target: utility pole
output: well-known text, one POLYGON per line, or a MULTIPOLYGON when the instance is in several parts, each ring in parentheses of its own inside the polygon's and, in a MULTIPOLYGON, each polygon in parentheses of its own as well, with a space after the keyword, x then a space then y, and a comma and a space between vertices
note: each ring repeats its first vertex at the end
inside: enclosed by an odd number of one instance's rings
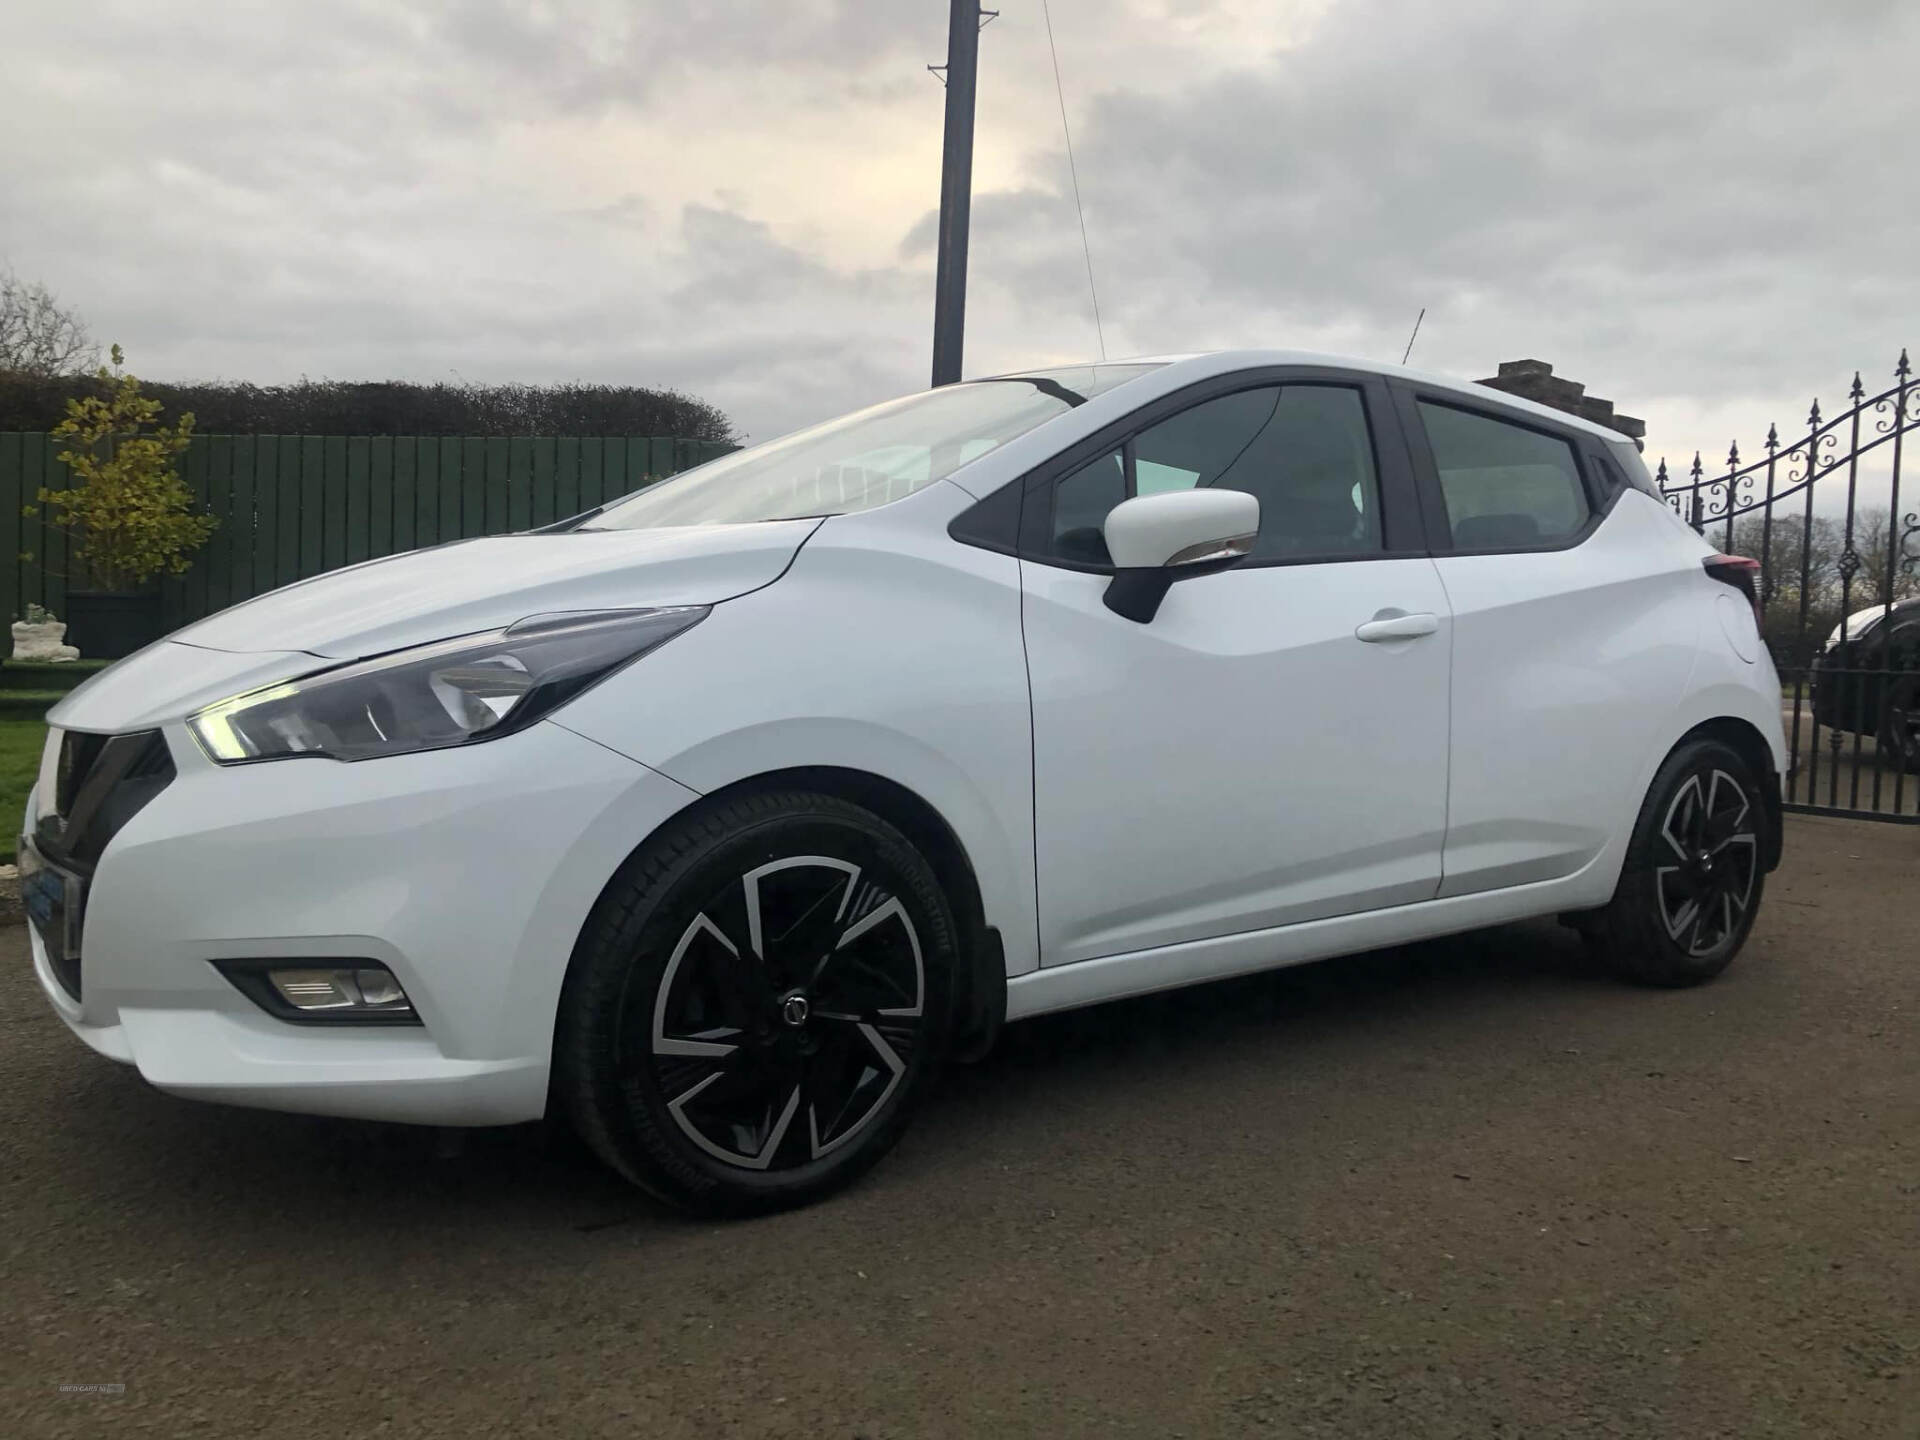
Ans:
POLYGON ((948 59, 945 69, 946 96, 932 369, 932 383, 935 387, 956 382, 961 378, 979 34, 982 23, 981 0, 951 0, 948 59))

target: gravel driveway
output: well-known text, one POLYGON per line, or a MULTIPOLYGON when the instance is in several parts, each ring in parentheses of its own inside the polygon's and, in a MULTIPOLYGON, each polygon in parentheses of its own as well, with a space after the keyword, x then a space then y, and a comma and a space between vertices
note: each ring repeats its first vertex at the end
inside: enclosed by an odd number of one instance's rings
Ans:
POLYGON ((479 1133, 448 1159, 419 1131, 205 1107, 164 1097, 72 1041, 36 993, 17 927, 0 938, 0 1434, 51 1435, 606 1433, 637 1437, 1037 1435, 1644 1436, 1918 1436, 1920 1419, 1920 829, 1796 817, 1752 945, 1722 981, 1692 993, 1635 992, 1593 974, 1571 936, 1551 925, 1516 927, 1019 1025, 985 1066, 953 1074, 901 1149, 861 1187, 821 1208, 743 1225, 691 1224, 654 1211, 539 1128, 479 1133))

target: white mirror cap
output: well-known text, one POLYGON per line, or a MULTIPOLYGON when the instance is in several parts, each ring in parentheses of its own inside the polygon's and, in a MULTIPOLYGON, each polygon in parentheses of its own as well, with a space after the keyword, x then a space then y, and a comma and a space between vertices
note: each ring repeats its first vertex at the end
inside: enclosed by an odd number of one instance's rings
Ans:
POLYGON ((1104 525, 1104 537, 1116 568, 1159 568, 1197 564, 1243 556, 1250 552, 1259 527, 1259 500, 1254 496, 1240 491, 1212 488, 1165 492, 1126 500, 1109 512, 1104 525))

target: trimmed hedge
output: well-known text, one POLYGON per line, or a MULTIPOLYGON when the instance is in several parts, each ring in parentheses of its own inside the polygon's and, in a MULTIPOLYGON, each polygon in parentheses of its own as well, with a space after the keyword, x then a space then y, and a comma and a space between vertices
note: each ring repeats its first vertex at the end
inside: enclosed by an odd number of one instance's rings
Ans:
MULTIPOLYGON (((171 384, 142 378, 142 393, 161 402, 165 420, 191 411, 197 432, 226 434, 503 437, 537 435, 600 436, 653 436, 716 442, 733 441, 733 425, 717 407, 675 391, 578 383, 538 386, 308 380, 280 387, 218 382, 171 384)), ((64 417, 67 399, 102 392, 94 377, 41 377, 18 372, 0 372, 0 431, 49 431, 64 417)))

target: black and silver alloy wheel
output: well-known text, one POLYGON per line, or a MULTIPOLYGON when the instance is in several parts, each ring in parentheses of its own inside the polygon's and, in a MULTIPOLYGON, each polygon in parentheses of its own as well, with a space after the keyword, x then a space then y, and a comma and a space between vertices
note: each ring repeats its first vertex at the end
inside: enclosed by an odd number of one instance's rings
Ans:
POLYGON ((808 854, 758 864, 714 896, 683 930, 645 1017, 645 1047, 669 1113, 686 1139, 720 1162, 759 1171, 821 1158, 855 1140, 878 1117, 906 1074, 924 1022, 925 970, 919 937, 903 903, 847 860, 808 854))
POLYGON ((1608 906, 1574 917, 1580 929, 1621 975, 1641 983, 1671 987, 1703 983, 1724 969, 1743 945, 1759 909, 1765 882, 1769 813, 1760 793, 1761 781, 1740 753, 1720 739, 1699 738, 1682 743, 1662 764, 1647 792, 1629 842, 1617 887, 1608 906))
POLYGON ((803 1203, 847 1182, 877 1160, 899 1137, 946 1048, 957 959, 956 926, 929 865, 897 830, 867 811, 836 798, 793 792, 742 797, 701 807, 648 843, 610 884, 579 942, 564 991, 555 1054, 555 1085, 588 1143, 617 1170, 672 1203, 704 1213, 738 1214, 803 1203))
POLYGON ((1669 862, 1655 868, 1655 899, 1668 937, 1694 957, 1709 955, 1738 932, 1748 910, 1760 868, 1760 849, 1753 821, 1755 809, 1741 783, 1722 769, 1687 774, 1668 805, 1659 835, 1670 853, 1669 862))

